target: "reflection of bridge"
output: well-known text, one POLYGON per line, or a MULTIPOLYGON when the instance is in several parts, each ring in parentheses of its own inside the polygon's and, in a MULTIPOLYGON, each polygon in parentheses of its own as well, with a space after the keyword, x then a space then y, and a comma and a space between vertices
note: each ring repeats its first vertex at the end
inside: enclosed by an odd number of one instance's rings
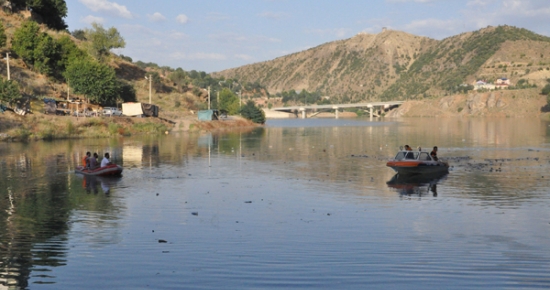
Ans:
POLYGON ((270 110, 295 113, 301 112, 302 118, 306 118, 306 111, 317 111, 308 117, 312 117, 316 115, 325 110, 335 110, 335 118, 339 118, 339 109, 350 108, 368 108, 371 119, 374 115, 378 116, 374 111, 374 107, 379 107, 385 110, 394 107, 401 105, 404 101, 390 101, 386 102, 375 102, 365 103, 343 104, 316 105, 291 106, 287 107, 279 107, 273 108, 270 110))

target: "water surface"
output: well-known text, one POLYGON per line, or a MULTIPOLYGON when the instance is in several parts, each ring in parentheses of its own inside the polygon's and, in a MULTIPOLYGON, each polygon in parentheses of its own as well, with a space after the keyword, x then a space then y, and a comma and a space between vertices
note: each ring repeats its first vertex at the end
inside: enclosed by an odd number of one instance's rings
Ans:
POLYGON ((426 119, 374 121, 351 119, 270 120, 265 128, 221 134, 178 134, 166 136, 47 142, 23 144, 0 143, 0 287, 16 289, 315 289, 416 288, 435 289, 494 288, 550 288, 550 214, 549 173, 550 161, 549 124, 538 120, 510 119, 426 119), (385 163, 401 145, 427 147, 438 145, 440 158, 448 160, 452 166, 449 175, 417 179, 396 178, 385 163), (122 178, 85 178, 72 172, 85 151, 111 153, 113 161, 125 167, 122 178))

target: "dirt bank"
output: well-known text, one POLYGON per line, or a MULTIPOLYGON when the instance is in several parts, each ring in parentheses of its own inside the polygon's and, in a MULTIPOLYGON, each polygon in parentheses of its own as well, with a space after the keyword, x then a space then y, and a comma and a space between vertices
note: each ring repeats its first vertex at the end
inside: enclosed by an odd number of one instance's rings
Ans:
POLYGON ((542 108, 546 105, 546 97, 540 94, 540 89, 535 88, 524 90, 506 90, 491 92, 449 96, 435 99, 426 99, 418 101, 414 100, 405 102, 404 104, 388 113, 385 117, 429 117, 452 116, 475 116, 498 117, 540 117, 542 108))

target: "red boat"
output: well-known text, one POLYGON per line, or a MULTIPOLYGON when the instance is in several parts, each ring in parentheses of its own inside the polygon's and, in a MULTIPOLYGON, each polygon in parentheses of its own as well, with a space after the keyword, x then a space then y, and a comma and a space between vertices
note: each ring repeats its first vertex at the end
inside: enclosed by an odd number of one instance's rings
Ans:
POLYGON ((124 169, 120 166, 115 164, 111 164, 104 167, 101 167, 93 169, 89 169, 82 166, 79 166, 75 168, 75 173, 92 176, 120 176, 123 170, 124 169))

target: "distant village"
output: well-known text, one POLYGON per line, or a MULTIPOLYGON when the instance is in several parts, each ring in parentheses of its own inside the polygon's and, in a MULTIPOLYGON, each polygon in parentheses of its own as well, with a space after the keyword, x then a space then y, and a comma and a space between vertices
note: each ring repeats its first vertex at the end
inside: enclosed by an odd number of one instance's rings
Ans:
POLYGON ((485 89, 489 90, 502 89, 508 88, 511 84, 510 83, 510 79, 502 77, 504 78, 499 78, 497 79, 495 84, 487 82, 488 81, 482 80, 478 80, 474 82, 473 87, 474 85, 474 90, 480 90, 485 89))

